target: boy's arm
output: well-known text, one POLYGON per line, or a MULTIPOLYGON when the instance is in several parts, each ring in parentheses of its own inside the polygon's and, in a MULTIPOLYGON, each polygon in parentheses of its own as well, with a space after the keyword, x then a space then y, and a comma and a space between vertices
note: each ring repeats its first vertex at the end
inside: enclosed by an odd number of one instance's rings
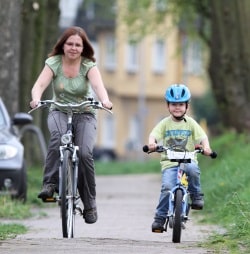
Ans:
POLYGON ((204 151, 204 155, 210 156, 210 155, 212 152, 212 150, 211 150, 208 138, 203 138, 205 139, 202 139, 200 144, 201 144, 204 151))
POLYGON ((157 141, 153 135, 149 135, 148 144, 149 150, 151 151, 155 151, 155 150, 157 146, 157 141))

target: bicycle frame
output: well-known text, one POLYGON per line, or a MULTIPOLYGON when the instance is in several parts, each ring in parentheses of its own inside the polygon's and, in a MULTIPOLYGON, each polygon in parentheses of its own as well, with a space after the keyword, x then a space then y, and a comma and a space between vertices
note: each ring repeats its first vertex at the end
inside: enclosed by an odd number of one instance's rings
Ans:
POLYGON ((74 218, 77 213, 81 215, 84 213, 78 205, 78 202, 80 199, 77 188, 78 180, 79 147, 74 144, 73 139, 73 128, 72 121, 74 112, 73 111, 74 108, 91 107, 97 109, 102 109, 112 114, 112 111, 104 108, 100 102, 96 101, 92 98, 88 98, 87 100, 79 104, 74 104, 70 103, 66 104, 59 103, 51 100, 40 101, 37 107, 29 111, 29 113, 41 107, 49 106, 53 104, 63 109, 67 109, 67 115, 68 119, 67 124, 67 129, 66 133, 61 136, 61 144, 59 148, 60 156, 59 179, 59 195, 55 197, 49 198, 42 201, 47 202, 58 202, 61 210, 62 228, 63 237, 72 238, 74 237, 75 220, 74 218))
MULTIPOLYGON (((73 179, 74 177, 73 186, 73 197, 76 197, 77 189, 78 172, 79 157, 78 156, 79 147, 74 144, 73 141, 73 131, 72 133, 73 128, 72 124, 73 114, 72 108, 69 108, 68 112, 67 113, 68 120, 67 125, 67 129, 66 133, 62 135, 61 140, 62 144, 59 148, 60 152, 60 160, 63 164, 64 152, 66 149, 70 151, 72 156, 71 158, 73 165, 73 179)), ((61 168, 60 166, 59 175, 59 179, 60 177, 61 172, 61 168)), ((60 189, 59 188, 59 198, 61 193, 60 189)))
POLYGON ((168 157, 170 161, 174 162, 178 162, 176 178, 176 184, 169 192, 169 205, 166 223, 164 228, 166 232, 168 226, 173 229, 172 238, 172 242, 179 243, 181 239, 181 230, 185 228, 184 223, 186 223, 188 219, 189 207, 190 209, 189 200, 189 193, 187 187, 182 184, 181 180, 184 173, 185 164, 190 163, 194 157, 196 153, 201 152, 200 150, 196 150, 193 152, 178 152, 167 150, 168 157))
POLYGON ((61 141, 62 145, 59 147, 60 153, 60 161, 61 161, 59 169, 59 196, 58 198, 61 202, 61 209, 62 225, 63 237, 73 238, 74 236, 75 221, 74 217, 76 213, 76 209, 82 216, 82 211, 79 206, 78 208, 76 203, 80 198, 77 192, 78 173, 78 169, 79 157, 78 155, 79 147, 74 145, 73 138, 73 128, 72 124, 73 114, 72 108, 69 108, 67 114, 68 120, 67 125, 67 129, 66 133, 61 136, 61 141), (68 165, 69 161, 67 160, 71 160, 72 164, 68 165), (65 184, 67 186, 65 189, 65 184))
MULTIPOLYGON (((169 204, 166 222, 164 227, 164 231, 167 231, 168 226, 173 229, 172 236, 172 241, 175 243, 179 243, 181 240, 181 230, 185 228, 184 223, 186 223, 188 219, 188 215, 190 207, 189 200, 189 193, 187 187, 183 185, 181 180, 183 176, 184 172, 185 164, 190 163, 195 157, 195 153, 203 153, 203 150, 199 148, 192 152, 185 151, 183 152, 177 152, 167 147, 162 146, 158 146, 155 152, 161 153, 166 151, 167 156, 170 161, 178 163, 177 170, 176 180, 176 184, 169 192, 168 190, 169 196, 169 204)), ((144 146, 143 151, 147 153, 152 153, 149 150, 148 146, 144 146)), ((217 158, 217 153, 213 152, 210 154, 211 158, 217 158)))
POLYGON ((182 206, 182 215, 185 220, 189 219, 188 218, 188 214, 187 211, 189 210, 189 206, 188 202, 189 198, 189 194, 187 188, 181 183, 181 179, 183 175, 184 171, 184 167, 185 165, 184 163, 180 163, 180 165, 178 165, 176 182, 176 186, 172 188, 169 192, 169 208, 167 216, 168 219, 174 215, 174 211, 175 205, 174 207, 175 198, 175 194, 178 188, 179 189, 181 190, 183 195, 182 206))

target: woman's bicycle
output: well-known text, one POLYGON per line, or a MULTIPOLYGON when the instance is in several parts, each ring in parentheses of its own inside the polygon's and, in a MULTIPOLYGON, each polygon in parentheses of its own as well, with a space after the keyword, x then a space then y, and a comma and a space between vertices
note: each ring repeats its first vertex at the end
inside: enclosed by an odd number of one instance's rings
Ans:
MULTIPOLYGON (((166 222, 164 226, 164 231, 167 231, 168 227, 172 229, 172 242, 176 243, 180 243, 181 239, 181 233, 182 229, 185 229, 185 225, 188 220, 188 216, 191 205, 191 201, 190 194, 188 191, 188 179, 185 173, 184 167, 186 163, 190 163, 195 158, 195 154, 199 153, 203 154, 203 150, 201 148, 197 148, 192 152, 185 151, 183 152, 175 151, 171 148, 162 146, 158 146, 155 151, 159 153, 165 152, 167 155, 169 160, 173 162, 178 162, 176 180, 176 184, 169 192, 169 207, 166 222)), ((151 153, 149 150, 148 146, 145 145, 142 150, 147 153, 151 153)), ((212 158, 216 158, 217 156, 216 152, 212 152, 210 156, 212 158)), ((162 231, 158 232, 162 234, 162 231)))
POLYGON ((74 109, 92 108, 97 109, 102 109, 112 114, 112 111, 104 108, 100 102, 96 101, 92 98, 87 98, 89 99, 81 103, 77 104, 70 103, 64 104, 51 100, 46 100, 40 101, 37 107, 29 111, 30 113, 39 108, 49 107, 52 105, 54 105, 61 109, 65 111, 66 109, 68 120, 67 125, 67 129, 66 133, 61 136, 61 144, 59 148, 60 154, 59 179, 59 192, 57 196, 50 198, 42 200, 45 202, 58 202, 60 208, 62 224, 62 231, 63 237, 68 238, 73 238, 75 229, 75 214, 83 215, 83 212, 79 205, 80 200, 80 196, 77 189, 78 177, 79 151, 79 147, 74 144, 73 136, 74 136, 72 120, 74 112, 74 109))

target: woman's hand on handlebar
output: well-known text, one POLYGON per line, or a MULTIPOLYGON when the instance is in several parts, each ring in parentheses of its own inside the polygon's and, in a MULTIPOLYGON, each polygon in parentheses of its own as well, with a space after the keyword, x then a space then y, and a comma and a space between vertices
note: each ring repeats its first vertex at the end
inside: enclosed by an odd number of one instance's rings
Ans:
POLYGON ((104 107, 109 110, 112 110, 113 105, 112 102, 111 102, 108 100, 102 102, 103 107, 104 107))
POLYGON ((30 108, 34 109, 35 108, 37 107, 40 101, 41 100, 32 100, 30 103, 30 108))

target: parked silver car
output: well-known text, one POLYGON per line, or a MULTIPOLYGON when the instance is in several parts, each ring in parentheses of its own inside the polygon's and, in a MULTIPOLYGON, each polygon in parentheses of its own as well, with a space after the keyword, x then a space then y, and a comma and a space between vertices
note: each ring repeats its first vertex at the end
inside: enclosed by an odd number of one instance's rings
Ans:
POLYGON ((7 194, 11 195, 12 198, 16 198, 21 200, 25 202, 27 195, 27 172, 26 165, 24 157, 24 149, 23 145, 20 140, 19 133, 19 129, 23 126, 32 122, 32 116, 26 113, 16 113, 12 119, 11 119, 7 110, 1 98, 0 99, 0 195, 7 194))

